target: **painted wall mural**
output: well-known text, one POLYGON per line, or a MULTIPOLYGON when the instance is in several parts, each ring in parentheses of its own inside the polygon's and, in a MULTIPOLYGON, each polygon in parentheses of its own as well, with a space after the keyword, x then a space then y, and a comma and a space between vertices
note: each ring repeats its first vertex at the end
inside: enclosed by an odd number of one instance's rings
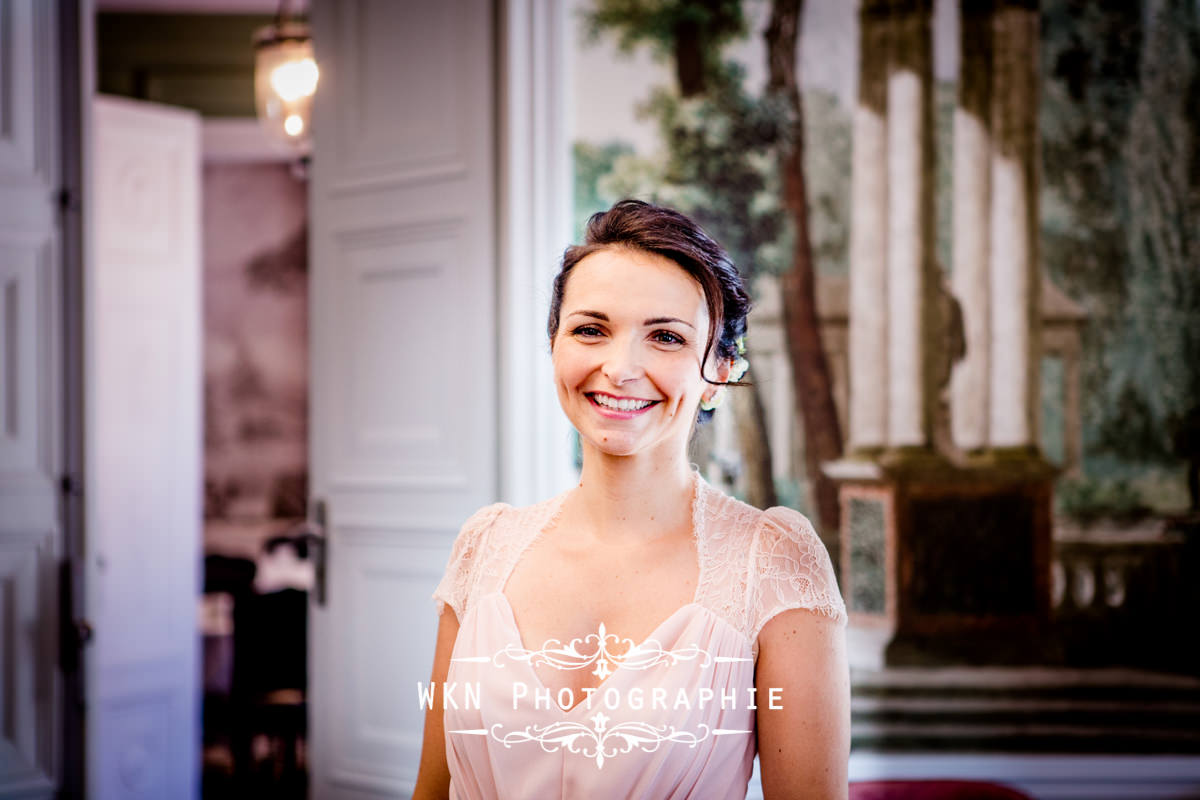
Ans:
POLYGON ((206 538, 209 549, 255 557, 262 538, 282 531, 305 515, 307 484, 307 400, 308 384, 307 297, 307 188, 282 164, 219 164, 204 167, 205 460, 205 504, 206 538))
MULTIPOLYGON (((574 131, 576 238, 590 214, 627 195, 665 203, 695 216, 728 248, 757 293, 749 340, 755 400, 738 404, 702 445, 702 455, 739 495, 758 506, 780 501, 810 514, 848 581, 859 563, 876 581, 848 587, 900 633, 915 622, 885 608, 885 552, 923 553, 946 570, 977 552, 947 530, 960 509, 994 509, 975 526, 989 542, 1019 524, 1032 567, 988 597, 985 567, 897 588, 942 614, 955 602, 995 622, 1048 594, 1038 655, 1041 664, 1132 664, 1200 675, 1200 647, 1174 641, 1160 620, 1181 607, 1200 609, 1200 340, 1200 9, 1194 0, 890 3, 823 0, 789 3, 662 3, 577 0, 574 131), (888 520, 888 476, 912 444, 939 455, 950 477, 906 511, 932 521, 917 550, 906 549, 904 523, 888 520), (797 361, 783 320, 805 309, 796 298, 796 267, 812 273, 815 319, 826 363, 797 361), (854 287, 891 279, 909 262, 917 263, 922 299, 912 308, 898 308, 883 293, 866 305, 854 287), (822 484, 829 464, 878 467, 860 494, 822 484), (906 263, 895 237, 898 208, 922 230, 906 263), (885 341, 864 351, 855 326, 874 315, 887 319, 885 341), (896 361, 895 332, 914 331, 912 359, 896 361), (798 393, 797 368, 827 376, 808 385, 816 400, 798 393), (1013 457, 1044 470, 1037 480, 1014 477, 1013 457), (891 398, 915 391, 912 418, 901 415, 891 398), (770 454, 751 444, 755 424, 765 429, 770 454), (872 162, 872 140, 892 159, 872 162), (910 382, 894 377, 915 362, 910 382), (887 79, 908 70, 912 84, 887 79), (872 398, 850 388, 874 385, 872 398), (917 168, 894 171, 908 157, 917 168), (799 40, 785 39, 794 21, 799 40)), ((920 658, 921 642, 911 638, 880 658, 920 658)), ((1011 658, 1014 645, 975 660, 1011 658)))

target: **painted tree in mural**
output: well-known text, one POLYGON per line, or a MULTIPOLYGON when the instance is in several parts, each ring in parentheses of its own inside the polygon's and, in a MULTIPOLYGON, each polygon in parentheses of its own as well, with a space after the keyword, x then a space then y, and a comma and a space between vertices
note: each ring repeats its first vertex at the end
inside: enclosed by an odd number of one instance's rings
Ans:
MULTIPOLYGON (((1091 515, 1113 511, 1113 467, 1097 457, 1105 452, 1100 429, 1116 399, 1110 395, 1109 378, 1120 343, 1120 314, 1127 292, 1124 264, 1128 263, 1128 247, 1120 201, 1124 171, 1121 151, 1137 90, 1136 78, 1141 48, 1141 11, 1137 3, 1101 4, 1080 0, 1044 0, 1042 7, 1042 55, 1045 66, 1039 122, 1042 151, 1041 212, 1041 256, 1051 279, 1088 308, 1089 320, 1083 331, 1082 389, 1085 474, 1076 482, 1061 482, 1060 493, 1067 495, 1064 510, 1073 515, 1091 515)), ((1118 498, 1124 506, 1138 504, 1132 493, 1124 489, 1118 498)))
POLYGON ((806 465, 820 521, 827 530, 836 529, 839 514, 836 485, 822 471, 821 464, 841 457, 842 437, 833 396, 832 379, 821 340, 816 304, 816 273, 811 244, 804 162, 804 122, 797 70, 803 0, 774 0, 770 23, 766 33, 769 76, 767 90, 767 101, 785 110, 787 121, 778 154, 783 182, 783 198, 791 223, 793 248, 791 269, 783 274, 781 284, 785 322, 793 375, 793 391, 799 405, 804 428, 806 465))
MULTIPOLYGON (((1042 255, 1053 278, 1073 297, 1087 298, 1092 321, 1088 335, 1103 338, 1112 327, 1112 317, 1126 293, 1123 265, 1127 259, 1127 244, 1119 207, 1123 169, 1121 150, 1137 88, 1136 79, 1141 41, 1141 11, 1137 3, 1094 4, 1091 0, 1044 0, 1042 7, 1043 56, 1047 71, 1039 117, 1042 149, 1042 255)), ((1100 396, 1098 376, 1088 375, 1087 396, 1100 396)), ((1091 341, 1088 349, 1103 347, 1104 341, 1091 341)))
POLYGON ((601 145, 584 142, 577 142, 573 145, 574 177, 574 200, 573 241, 581 241, 586 228, 587 220, 595 210, 611 205, 603 201, 598 192, 598 183, 603 176, 611 171, 614 163, 618 157, 632 155, 634 149, 629 144, 621 142, 611 142, 601 145))
MULTIPOLYGON (((721 58, 722 45, 746 32, 740 0, 704 0, 700 2, 655 2, 651 0, 598 0, 590 17, 592 32, 615 31, 619 46, 627 51, 643 43, 674 66, 677 89, 655 89, 642 110, 656 121, 668 152, 659 160, 631 157, 618 160, 615 171, 605 183, 611 194, 647 197, 687 212, 722 242, 749 283, 757 267, 756 248, 761 241, 774 239, 778 232, 778 213, 761 202, 769 193, 763 155, 772 135, 773 121, 763 118, 762 109, 742 91, 739 67, 721 58)), ((764 411, 754 383, 733 395, 748 502, 761 507, 777 504, 764 411)))
MULTIPOLYGON (((841 437, 816 317, 814 268, 809 237, 803 161, 803 119, 795 70, 801 4, 785 0, 776 3, 767 36, 770 58, 791 63, 772 66, 768 92, 759 99, 744 91, 740 66, 721 57, 721 46, 745 33, 745 21, 739 0, 597 0, 589 20, 594 31, 613 30, 624 50, 644 43, 673 59, 679 91, 655 90, 645 109, 657 122, 668 150, 666 159, 657 163, 631 156, 617 159, 609 184, 620 188, 619 194, 649 196, 688 212, 722 241, 749 281, 760 268, 782 273, 790 355, 805 433, 806 468, 822 528, 836 531, 838 503, 818 464, 840 455, 841 437)), ((736 414, 747 471, 748 500, 760 507, 776 503, 761 400, 753 389, 736 414)))
POLYGON ((1127 191, 1122 195, 1130 257, 1125 265, 1129 298, 1123 307, 1122 328, 1128 357, 1112 378, 1120 384, 1118 415, 1108 418, 1105 439, 1116 449, 1133 448, 1157 460, 1182 459, 1187 463, 1191 510, 1200 512, 1200 25, 1194 0, 1160 0, 1146 33, 1140 72, 1140 92, 1132 113, 1124 154, 1127 191), (1132 433, 1140 433, 1139 440, 1129 440, 1132 433))
POLYGON ((1148 19, 1137 3, 1096 4, 1080 0, 1047 0, 1043 4, 1043 54, 1048 68, 1041 115, 1043 156, 1042 239, 1046 267, 1069 294, 1083 299, 1091 317, 1085 336, 1085 441, 1090 455, 1110 457, 1099 463, 1138 470, 1148 463, 1176 464, 1187 461, 1191 506, 1197 508, 1200 476, 1200 249, 1197 234, 1200 205, 1200 40, 1195 5, 1187 0, 1161 0, 1148 19))

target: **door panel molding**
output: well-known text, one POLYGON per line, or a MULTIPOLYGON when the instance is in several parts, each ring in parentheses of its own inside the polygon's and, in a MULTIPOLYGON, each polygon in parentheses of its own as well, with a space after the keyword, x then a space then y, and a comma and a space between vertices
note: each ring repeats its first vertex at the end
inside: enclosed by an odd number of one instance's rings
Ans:
POLYGON ((0 5, 0 175, 7 186, 21 180, 35 186, 52 185, 57 178, 56 157, 58 138, 53 133, 56 117, 54 106, 58 96, 57 60, 57 15, 54 3, 35 0, 8 0, 0 5))
POLYGON ((349 111, 325 122, 337 126, 337 145, 326 153, 336 159, 333 194, 344 195, 383 190, 406 184, 470 179, 470 171, 486 167, 488 159, 481 163, 475 142, 479 97, 468 48, 478 48, 478 16, 490 16, 490 10, 473 0, 448 0, 436 3, 408 3, 384 9, 385 0, 354 0, 332 4, 330 23, 337 42, 340 69, 329 76, 329 94, 339 99, 339 106, 349 111))
POLYGON ((85 286, 85 516, 86 610, 96 632, 87 658, 88 731, 88 798, 192 798, 199 787, 199 680, 196 611, 200 588, 201 448, 200 122, 195 113, 143 102, 100 96, 91 105, 94 154, 90 174, 95 211, 92 220, 90 276, 85 286))
POLYGON ((63 767, 63 683, 58 650, 59 565, 63 551, 63 530, 59 507, 59 478, 62 468, 62 321, 60 305, 62 228, 57 205, 61 135, 58 126, 59 3, 33 0, 0 0, 0 657, 0 797, 51 798, 61 783, 63 767))
POLYGON ((553 1, 454 0, 436 7, 371 0, 313 3, 310 18, 324 87, 315 97, 311 201, 311 496, 328 502, 329 603, 309 608, 313 798, 409 797, 415 785, 424 719, 415 700, 416 682, 428 682, 437 622, 431 596, 461 524, 473 511, 498 499, 524 505, 550 496, 573 482, 569 428, 558 407, 544 330, 550 287, 570 230, 570 161, 565 109, 567 7, 553 1))
POLYGON ((310 704, 313 798, 407 797, 415 785, 423 721, 414 698, 417 681, 428 681, 436 623, 432 593, 461 520, 497 497, 497 445, 496 234, 493 4, 488 0, 419 4, 354 0, 313 4, 310 16, 322 82, 314 103, 314 146, 310 187, 311 495, 328 503, 328 602, 310 606, 310 704))

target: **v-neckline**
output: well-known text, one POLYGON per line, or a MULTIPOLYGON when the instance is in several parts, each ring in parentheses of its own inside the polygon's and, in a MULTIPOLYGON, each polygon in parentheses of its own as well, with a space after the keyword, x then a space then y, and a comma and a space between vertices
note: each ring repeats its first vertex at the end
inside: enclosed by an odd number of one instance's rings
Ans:
MULTIPOLYGON (((702 501, 704 478, 694 466, 691 470, 693 492, 691 506, 691 519, 692 539, 695 543, 697 566, 696 586, 691 600, 678 608, 657 624, 654 629, 632 648, 638 649, 657 636, 658 632, 686 609, 700 605, 699 600, 704 583, 705 563, 702 510, 702 501)), ((512 632, 516 635, 519 647, 526 651, 530 650, 515 618, 515 612, 505 590, 516 566, 535 543, 558 521, 566 498, 571 490, 566 490, 551 500, 545 519, 539 526, 537 531, 522 544, 498 582, 495 592, 503 603, 512 632)), ((569 715, 584 704, 587 695, 568 709, 563 709, 552 697, 552 703, 564 716, 569 715)), ((620 666, 593 688, 598 692, 608 685, 610 679, 623 671, 620 666)), ((551 691, 544 684, 532 663, 528 663, 529 670, 540 689, 551 691)), ((620 638, 623 642, 630 637, 620 638)))

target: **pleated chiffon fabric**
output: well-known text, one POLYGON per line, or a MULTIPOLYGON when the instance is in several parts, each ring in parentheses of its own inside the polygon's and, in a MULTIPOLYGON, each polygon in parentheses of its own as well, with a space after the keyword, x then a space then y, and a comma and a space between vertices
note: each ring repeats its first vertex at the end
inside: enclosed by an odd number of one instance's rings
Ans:
POLYGON ((846 612, 827 551, 805 516, 785 507, 758 510, 715 489, 693 468, 692 521, 700 574, 694 598, 660 623, 638 644, 601 629, 564 641, 524 642, 503 588, 518 561, 540 535, 553 527, 568 492, 522 509, 496 502, 469 517, 455 541, 445 574, 433 595, 440 613, 448 603, 461 623, 445 683, 451 699, 445 711, 446 753, 451 779, 451 798, 478 800, 533 798, 745 798, 756 752, 755 709, 769 704, 768 687, 754 687, 759 632, 769 619, 787 609, 802 608, 845 624, 846 612), (594 690, 561 697, 544 685, 536 669, 586 669, 603 679, 594 690))

